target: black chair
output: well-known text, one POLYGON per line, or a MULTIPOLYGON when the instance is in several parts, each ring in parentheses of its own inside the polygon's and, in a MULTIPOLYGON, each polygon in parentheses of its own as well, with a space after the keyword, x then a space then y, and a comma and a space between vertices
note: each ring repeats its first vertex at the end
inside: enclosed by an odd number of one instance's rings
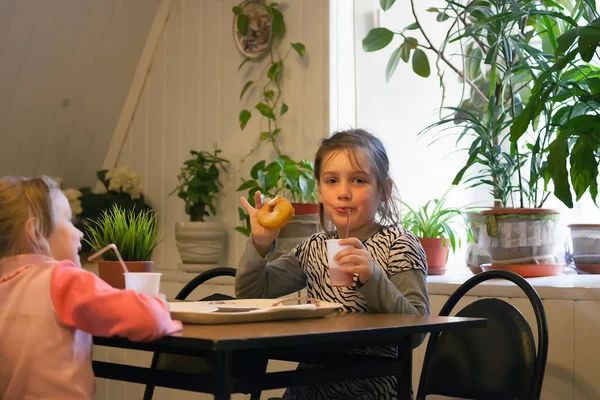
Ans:
MULTIPOLYGON (((160 369, 179 370, 187 372, 203 373, 210 374, 211 366, 207 360, 197 357, 180 356, 168 354, 164 354, 158 353, 154 353, 150 368, 154 370, 158 368, 160 369)), ((186 300, 189 295, 200 285, 209 280, 221 276, 226 276, 235 277, 236 269, 229 267, 218 267, 208 271, 202 272, 185 285, 174 298, 177 300, 186 300)), ((249 357, 240 357, 236 360, 234 356, 234 362, 238 364, 240 370, 249 371, 260 371, 265 372, 268 364, 268 359, 253 356, 249 357)), ((199 300, 204 301, 217 301, 234 299, 234 297, 219 293, 215 293, 199 300)), ((147 384, 145 388, 143 400, 151 400, 153 396, 155 386, 151 384, 147 384)), ((250 393, 250 400, 260 400, 261 391, 250 393)))
POLYGON ((521 288, 529 299, 535 314, 538 330, 538 344, 536 349, 532 329, 521 313, 512 305, 499 299, 493 298, 480 299, 463 308, 455 316, 488 318, 486 327, 431 335, 427 346, 416 399, 421 400, 430 394, 472 399, 521 399, 539 399, 543 382, 548 350, 548 331, 546 317, 542 302, 534 288, 523 277, 508 271, 495 270, 477 274, 460 286, 449 298, 440 312, 439 316, 449 316, 452 310, 458 302, 468 291, 481 282, 496 278, 509 280, 521 288))

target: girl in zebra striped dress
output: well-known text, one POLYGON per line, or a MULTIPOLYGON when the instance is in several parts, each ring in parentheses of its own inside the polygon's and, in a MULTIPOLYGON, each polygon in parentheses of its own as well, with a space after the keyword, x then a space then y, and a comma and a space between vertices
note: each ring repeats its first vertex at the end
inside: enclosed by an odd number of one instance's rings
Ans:
MULTIPOLYGON (((395 188, 389 173, 389 160, 382 142, 364 130, 356 129, 336 133, 322 141, 315 157, 314 170, 318 185, 321 223, 325 231, 310 236, 289 253, 269 262, 269 255, 273 251, 278 231, 265 230, 257 221, 258 211, 263 204, 260 193, 256 193, 256 209, 241 197, 242 204, 250 216, 252 232, 239 265, 236 277, 235 289, 237 298, 276 298, 306 288, 308 297, 343 304, 346 312, 367 312, 429 315, 429 301, 426 284, 427 264, 422 246, 413 234, 399 226, 399 215, 394 198, 395 188), (335 287, 331 285, 327 265, 326 239, 341 238, 340 246, 349 245, 335 256, 343 271, 354 274, 354 284, 350 287, 335 287), (350 232, 345 236, 347 220, 350 232)), ((389 377, 289 388, 283 397, 291 399, 391 399, 396 397, 396 377, 389 377)), ((397 348, 389 346, 354 349, 355 353, 375 355, 397 355, 397 348)), ((414 346, 420 344, 422 338, 417 339, 414 346)), ((308 364, 298 368, 311 368, 308 364)))

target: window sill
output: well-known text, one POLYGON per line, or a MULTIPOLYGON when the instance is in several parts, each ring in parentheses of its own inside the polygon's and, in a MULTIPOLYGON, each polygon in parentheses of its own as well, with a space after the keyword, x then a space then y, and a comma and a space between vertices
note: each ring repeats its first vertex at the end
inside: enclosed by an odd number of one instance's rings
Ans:
MULTIPOLYGON (((533 286, 542 299, 596 300, 600 300, 600 275, 588 275, 564 274, 557 276, 527 278, 528 282, 533 286)), ((513 297, 522 298, 527 297, 520 288, 505 280, 491 280, 482 283, 469 291, 467 295, 486 297, 513 297)), ((451 274, 439 276, 427 276, 429 295, 450 295, 463 283, 474 274, 451 274)))

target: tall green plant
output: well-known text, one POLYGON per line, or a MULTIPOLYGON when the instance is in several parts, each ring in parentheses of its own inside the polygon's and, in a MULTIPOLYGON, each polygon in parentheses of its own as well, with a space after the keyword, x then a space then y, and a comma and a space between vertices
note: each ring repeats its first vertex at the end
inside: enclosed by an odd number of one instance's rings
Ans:
MULTIPOLYGON (((135 209, 127 211, 116 204, 110 210, 104 210, 98 219, 89 220, 85 228, 88 239, 84 239, 91 247, 93 251, 97 251, 112 243, 116 245, 125 261, 150 261, 154 250, 161 241, 157 235, 157 224, 156 215, 153 210, 136 211, 135 209)), ((102 256, 103 260, 119 261, 112 252, 105 252, 102 256)))
MULTIPOLYGON (((547 186, 551 177, 548 159, 554 132, 532 129, 525 135, 514 134, 511 141, 507 140, 510 128, 526 106, 539 101, 530 94, 536 82, 553 63, 551 52, 556 48, 556 38, 566 31, 597 15, 594 2, 590 0, 538 1, 518 0, 490 0, 446 1, 444 7, 431 7, 426 10, 437 15, 435 19, 446 27, 446 36, 440 45, 433 43, 417 14, 414 0, 410 0, 411 10, 415 21, 400 31, 395 32, 386 28, 373 28, 362 42, 364 51, 377 51, 390 45, 396 36, 401 37, 401 44, 391 55, 385 71, 388 81, 392 77, 400 60, 408 63, 412 56, 412 68, 419 76, 428 77, 431 69, 427 54, 432 54, 436 59, 437 72, 442 88, 442 106, 445 100, 444 72, 440 65, 444 65, 460 77, 468 91, 457 106, 445 108, 451 114, 444 116, 440 115, 440 122, 429 128, 451 123, 458 125, 458 143, 464 142, 469 155, 464 167, 458 172, 453 183, 461 183, 467 171, 476 173, 466 180, 471 186, 490 185, 496 204, 507 206, 513 192, 517 193, 519 206, 541 207, 549 195, 547 186)), ((380 4, 385 11, 394 4, 396 0, 381 0, 380 4)))
MULTIPOLYGON (((556 197, 569 207, 573 207, 573 191, 577 202, 588 190, 595 203, 598 195, 598 174, 600 167, 600 69, 591 63, 597 52, 600 39, 600 20, 596 19, 586 25, 572 28, 561 35, 554 35, 555 39, 551 43, 551 47, 554 51, 554 60, 542 66, 544 71, 536 76, 531 98, 528 104, 511 127, 511 141, 516 142, 524 135, 530 126, 539 129, 547 137, 553 139, 548 148, 548 173, 546 179, 552 180, 556 197)), ((589 13, 595 12, 595 8, 588 6, 589 13)), ((533 152, 537 156, 540 151, 536 147, 533 152)))

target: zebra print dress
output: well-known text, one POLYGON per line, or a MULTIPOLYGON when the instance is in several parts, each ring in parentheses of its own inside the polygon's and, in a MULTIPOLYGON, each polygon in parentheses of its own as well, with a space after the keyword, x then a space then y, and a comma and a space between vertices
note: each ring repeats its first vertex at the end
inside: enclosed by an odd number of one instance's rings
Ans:
MULTIPOLYGON (((307 288, 307 295, 324 301, 342 303, 346 312, 369 312, 369 307, 365 299, 356 288, 356 274, 354 287, 332 287, 329 278, 327 263, 326 240, 330 238, 326 233, 322 232, 310 237, 296 248, 295 255, 306 276, 307 288)), ((410 232, 400 227, 391 226, 384 227, 364 242, 375 263, 388 277, 399 272, 417 269, 427 272, 427 266, 423 250, 417 238, 410 232)), ((291 388, 287 389, 284 398, 296 400, 381 399, 396 399, 396 378, 391 376, 379 378, 291 388)), ((353 354, 397 356, 397 349, 394 345, 384 347, 369 347, 350 350, 353 354)), ((301 364, 298 368, 311 368, 310 365, 301 364)))

